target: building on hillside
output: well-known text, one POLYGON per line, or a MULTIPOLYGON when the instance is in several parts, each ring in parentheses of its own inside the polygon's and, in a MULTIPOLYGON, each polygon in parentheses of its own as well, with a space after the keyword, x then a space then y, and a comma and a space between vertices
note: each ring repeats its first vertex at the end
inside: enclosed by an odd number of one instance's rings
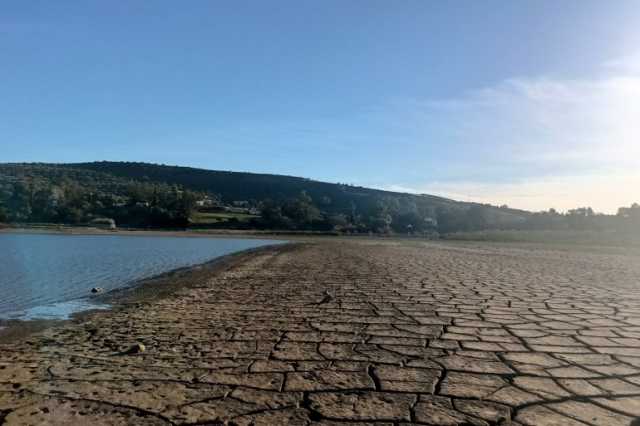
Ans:
POLYGON ((225 206, 224 209, 224 211, 230 213, 245 214, 249 214, 250 209, 249 208, 239 207, 235 207, 225 206))
POLYGON ((115 230, 116 228, 116 221, 110 218, 95 218, 89 222, 89 226, 96 228, 102 229, 115 230))
POLYGON ((203 199, 199 200, 196 201, 196 206, 199 207, 214 207, 218 205, 218 201, 209 197, 204 197, 203 199))

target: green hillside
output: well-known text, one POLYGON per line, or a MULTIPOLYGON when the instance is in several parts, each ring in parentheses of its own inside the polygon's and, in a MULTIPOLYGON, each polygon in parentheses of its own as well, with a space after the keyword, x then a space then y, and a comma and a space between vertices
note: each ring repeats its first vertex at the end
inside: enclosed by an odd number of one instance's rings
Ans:
POLYGON ((318 230, 340 230, 352 232, 425 232, 511 228, 521 226, 530 214, 522 211, 457 201, 435 196, 398 193, 348 185, 322 182, 297 177, 239 172, 214 171, 194 168, 127 162, 95 162, 71 164, 0 164, 0 221, 64 223, 84 223, 99 217, 113 218, 120 225, 172 227, 200 226, 318 230), (205 218, 217 218, 208 223, 205 218))
POLYGON ((438 207, 438 206, 451 207, 459 204, 452 200, 428 195, 417 196, 348 185, 328 183, 297 177, 278 175, 241 172, 217 171, 185 167, 159 165, 146 163, 118 162, 95 162, 90 163, 67 164, 59 166, 68 169, 90 170, 123 178, 146 182, 160 182, 179 185, 192 190, 203 191, 218 195, 222 201, 228 203, 241 200, 281 200, 297 197, 303 190, 318 203, 322 204, 324 210, 332 212, 350 212, 353 204, 361 211, 370 209, 378 200, 389 198, 397 200, 399 204, 414 202, 421 208, 438 207))

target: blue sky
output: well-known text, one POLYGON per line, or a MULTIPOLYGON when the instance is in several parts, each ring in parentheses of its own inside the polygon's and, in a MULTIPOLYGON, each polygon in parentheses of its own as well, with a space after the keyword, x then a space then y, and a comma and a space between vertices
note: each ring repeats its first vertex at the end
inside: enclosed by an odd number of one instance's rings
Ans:
POLYGON ((640 93, 640 6, 637 1, 384 1, 191 1, 187 2, 3 1, 0 10, 0 161, 76 162, 106 159, 155 162, 218 169, 276 173, 414 192, 422 192, 538 210, 589 205, 606 212, 640 199, 640 93))

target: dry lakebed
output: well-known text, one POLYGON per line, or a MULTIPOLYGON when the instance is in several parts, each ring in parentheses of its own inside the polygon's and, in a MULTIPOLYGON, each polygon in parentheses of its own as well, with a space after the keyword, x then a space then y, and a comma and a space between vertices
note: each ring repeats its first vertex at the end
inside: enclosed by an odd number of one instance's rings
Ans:
POLYGON ((318 239, 255 250, 170 276, 122 294, 113 309, 85 314, 47 328, 0 340, 0 425, 99 425, 114 424, 157 425, 192 424, 265 425, 581 425, 629 426, 640 422, 640 255, 620 250, 480 243, 434 243, 394 240, 318 239))

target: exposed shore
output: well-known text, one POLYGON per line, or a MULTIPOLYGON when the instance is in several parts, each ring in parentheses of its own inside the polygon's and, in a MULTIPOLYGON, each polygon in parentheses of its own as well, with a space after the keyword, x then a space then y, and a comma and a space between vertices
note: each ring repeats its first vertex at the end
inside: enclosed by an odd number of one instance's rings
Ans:
MULTIPOLYGON (((133 229, 119 228, 114 230, 100 229, 100 228, 68 226, 52 227, 14 227, 0 228, 0 234, 5 233, 73 235, 109 235, 142 236, 183 237, 226 238, 284 238, 288 239, 323 238, 340 237, 330 233, 326 233, 267 230, 227 230, 223 229, 215 230, 179 230, 133 229)), ((370 238, 367 236, 362 236, 359 238, 370 238)))
POLYGON ((131 230, 125 229, 108 230, 104 229, 87 227, 43 227, 31 228, 9 227, 0 229, 0 233, 44 234, 83 235, 114 235, 137 236, 189 237, 224 238, 264 238, 265 236, 280 235, 276 233, 262 233, 255 231, 226 231, 222 230, 210 231, 168 230, 157 230, 151 229, 147 230, 135 229, 131 230))
POLYGON ((8 424, 116 424, 341 425, 352 424, 409 425, 419 424, 522 425, 636 425, 640 412, 640 264, 638 257, 609 253, 530 248, 526 246, 438 244, 401 241, 337 239, 267 248, 232 256, 219 264, 180 273, 122 296, 117 310, 93 313, 0 346, 0 420, 8 424))
MULTIPOLYGON (((208 277, 221 272, 230 267, 240 264, 250 258, 263 252, 283 247, 282 245, 270 245, 245 250, 218 257, 204 263, 172 270, 145 279, 134 281, 126 286, 92 297, 91 301, 96 303, 109 305, 110 309, 89 310, 73 314, 69 320, 50 320, 46 319, 26 320, 0 320, 0 343, 8 343, 25 338, 31 334, 54 326, 81 322, 97 313, 105 313, 105 311, 117 311, 130 305, 149 303, 167 296, 180 289, 196 285, 208 277)), ((156 236, 172 236, 172 233, 149 233, 156 236)), ((102 235, 102 233, 83 233, 73 235, 102 235)), ((145 230, 141 232, 134 235, 147 235, 145 230)))

